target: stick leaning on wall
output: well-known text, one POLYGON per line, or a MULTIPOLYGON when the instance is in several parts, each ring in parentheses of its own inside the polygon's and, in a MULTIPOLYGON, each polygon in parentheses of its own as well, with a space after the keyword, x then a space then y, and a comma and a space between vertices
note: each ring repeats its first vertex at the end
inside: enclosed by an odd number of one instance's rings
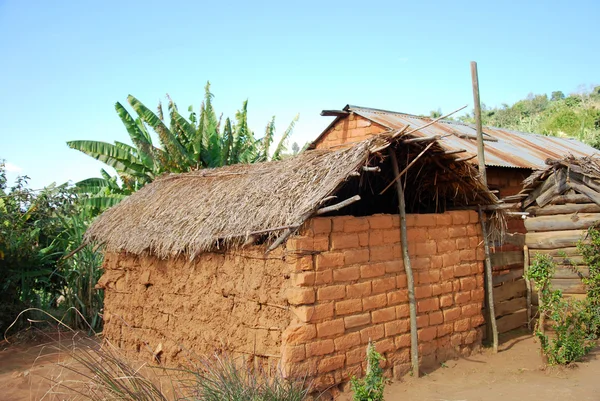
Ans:
MULTIPOLYGON (((419 377, 419 362, 418 343, 417 320, 417 312, 414 288, 414 279, 408 250, 406 217, 405 200, 401 180, 395 180, 398 195, 400 222, 402 253, 405 271, 407 278, 408 296, 409 300, 410 320, 411 352, 411 363, 412 373, 414 377, 419 377)), ((398 164, 394 148, 389 148, 389 152, 392 163, 394 175, 398 176, 400 175, 398 164)))

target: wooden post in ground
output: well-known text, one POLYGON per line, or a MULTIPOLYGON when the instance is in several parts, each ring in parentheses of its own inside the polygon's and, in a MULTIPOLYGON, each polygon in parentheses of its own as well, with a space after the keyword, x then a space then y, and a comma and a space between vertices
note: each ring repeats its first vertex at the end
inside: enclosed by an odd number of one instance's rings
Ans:
MULTIPOLYGON (((401 236, 402 252, 404 267, 407 278, 408 295, 409 301, 410 323, 411 347, 411 363, 412 373, 414 377, 419 377, 419 362, 418 343, 417 320, 417 311, 414 287, 414 279, 408 250, 405 201, 401 180, 396 180, 396 186, 398 197, 401 236)), ((389 148, 389 152, 393 168, 394 176, 399 176, 400 172, 394 148, 389 148)))
POLYGON ((484 149, 484 145, 482 129, 481 112, 479 90, 477 63, 473 61, 471 63, 471 70, 473 91, 474 103, 474 111, 476 123, 478 153, 479 173, 482 181, 487 188, 487 182, 484 149))
POLYGON ((485 219, 485 215, 481 207, 480 207, 478 212, 481 225, 484 243, 485 261, 485 282, 486 286, 489 326, 491 330, 493 351, 496 354, 498 350, 498 334, 495 313, 493 293, 493 286, 492 269, 490 257, 488 238, 488 233, 485 219))
POLYGON ((524 253, 524 275, 527 293, 526 291, 527 320, 527 325, 528 329, 531 329, 532 315, 532 294, 531 283, 527 276, 529 269, 529 255, 528 246, 524 245, 523 249, 524 253))

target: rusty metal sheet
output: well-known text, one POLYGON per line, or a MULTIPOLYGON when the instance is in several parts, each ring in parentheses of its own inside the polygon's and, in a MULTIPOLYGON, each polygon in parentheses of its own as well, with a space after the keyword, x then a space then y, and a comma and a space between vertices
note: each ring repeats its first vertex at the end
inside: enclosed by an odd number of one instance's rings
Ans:
MULTIPOLYGON (((484 141, 486 154, 486 165, 504 167, 540 169, 546 167, 545 160, 549 158, 560 158, 570 154, 577 157, 598 155, 598 150, 572 138, 556 137, 521 132, 491 127, 483 127, 484 134, 488 135, 484 141)), ((464 123, 452 121, 439 121, 412 134, 417 137, 424 136, 452 134, 439 140, 443 147, 449 150, 466 149, 465 156, 477 154, 476 131, 474 127, 464 123)), ((393 129, 400 129, 409 124, 412 129, 425 125, 432 120, 427 117, 421 117, 389 111, 353 106, 348 106, 348 110, 388 128, 393 129)), ((477 160, 473 158, 472 163, 476 164, 477 160)))

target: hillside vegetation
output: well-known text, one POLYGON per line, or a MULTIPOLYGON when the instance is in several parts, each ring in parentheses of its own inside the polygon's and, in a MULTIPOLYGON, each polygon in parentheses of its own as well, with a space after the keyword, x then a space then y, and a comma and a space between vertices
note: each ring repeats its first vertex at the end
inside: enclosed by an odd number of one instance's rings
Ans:
MULTIPOLYGON (((572 137, 600 149, 600 86, 596 86, 593 90, 566 96, 560 91, 555 91, 549 96, 545 94, 538 95, 530 94, 526 99, 518 101, 512 105, 504 104, 499 107, 489 108, 482 104, 482 121, 484 125, 554 136, 567 136, 572 137)), ((472 113, 459 118, 462 122, 474 123, 474 117, 472 113)))

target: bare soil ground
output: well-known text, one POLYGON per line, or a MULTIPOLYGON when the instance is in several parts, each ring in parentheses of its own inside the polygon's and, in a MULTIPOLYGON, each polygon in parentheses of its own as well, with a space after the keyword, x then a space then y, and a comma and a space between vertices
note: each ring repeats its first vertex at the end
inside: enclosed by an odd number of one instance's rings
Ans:
MULTIPOLYGON (((392 384, 386 389, 386 401, 474 401, 478 400, 495 401, 525 400, 568 401, 600 400, 600 348, 596 349, 586 360, 568 368, 546 368, 542 365, 537 344, 531 336, 523 334, 504 339, 498 354, 494 355, 488 350, 468 358, 448 362, 420 378, 392 384)), ((68 346, 72 339, 72 333, 49 338, 21 340, 10 344, 0 342, 0 400, 7 401, 70 399, 68 395, 55 394, 51 389, 53 381, 69 380, 70 372, 58 367, 56 362, 65 362, 69 354, 57 351, 57 345, 68 346)), ((351 394, 344 394, 340 400, 351 400, 351 394)))

